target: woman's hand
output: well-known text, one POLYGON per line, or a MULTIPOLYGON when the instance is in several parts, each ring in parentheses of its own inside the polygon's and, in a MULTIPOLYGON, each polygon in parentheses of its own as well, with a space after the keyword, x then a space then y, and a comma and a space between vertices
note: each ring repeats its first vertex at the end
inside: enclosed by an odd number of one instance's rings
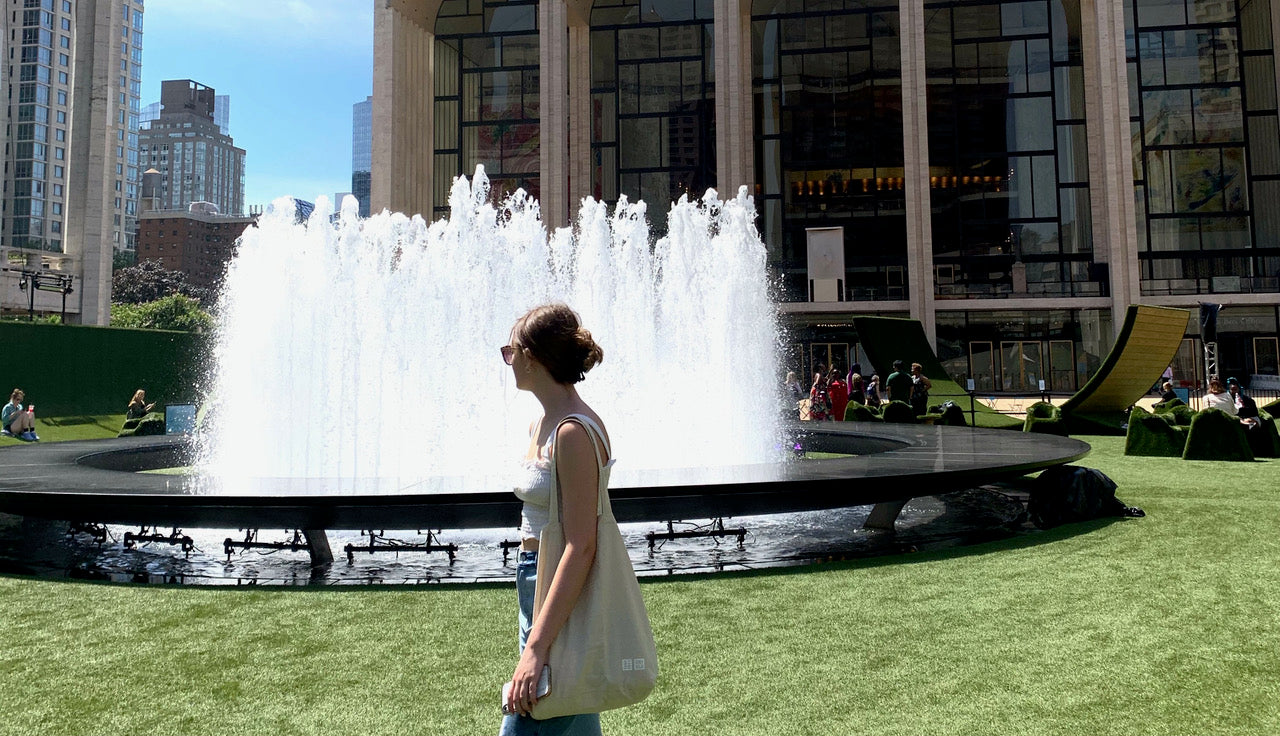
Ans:
POLYGON ((523 715, 530 715, 533 707, 537 700, 537 690, 543 668, 547 660, 546 652, 539 651, 536 647, 527 645, 515 670, 506 705, 509 711, 523 715))

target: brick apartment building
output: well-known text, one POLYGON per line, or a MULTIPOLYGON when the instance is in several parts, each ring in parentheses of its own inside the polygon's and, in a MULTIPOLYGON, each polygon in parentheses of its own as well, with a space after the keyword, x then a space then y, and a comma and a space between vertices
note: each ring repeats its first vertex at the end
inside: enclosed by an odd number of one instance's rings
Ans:
POLYGON ((196 211, 173 211, 159 210, 143 212, 139 217, 137 239, 137 261, 159 260, 166 269, 184 273, 191 284, 212 289, 220 282, 226 266, 234 254, 236 241, 248 226, 256 221, 256 216, 222 215, 196 211))

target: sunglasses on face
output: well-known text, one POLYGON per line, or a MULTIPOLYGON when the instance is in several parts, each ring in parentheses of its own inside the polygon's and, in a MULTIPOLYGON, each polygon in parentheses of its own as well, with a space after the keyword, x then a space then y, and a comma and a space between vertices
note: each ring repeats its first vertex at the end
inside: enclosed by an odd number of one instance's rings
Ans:
POLYGON ((506 345, 499 348, 504 362, 508 365, 512 365, 515 353, 516 353, 516 347, 510 345, 506 345))

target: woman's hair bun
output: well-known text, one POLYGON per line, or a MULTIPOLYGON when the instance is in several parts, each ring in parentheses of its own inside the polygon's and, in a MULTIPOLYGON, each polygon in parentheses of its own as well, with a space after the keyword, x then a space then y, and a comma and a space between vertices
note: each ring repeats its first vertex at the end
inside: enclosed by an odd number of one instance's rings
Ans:
POLYGON ((528 350, 538 362, 547 368, 553 379, 560 383, 573 384, 583 380, 585 373, 603 360, 603 350, 593 339, 590 332, 581 326, 578 315, 566 305, 557 303, 533 308, 516 322, 513 331, 520 346, 528 350))
POLYGON ((576 339, 579 346, 583 351, 584 357, 581 370, 584 374, 603 361, 603 350, 594 340, 589 330, 579 326, 576 332, 576 339))

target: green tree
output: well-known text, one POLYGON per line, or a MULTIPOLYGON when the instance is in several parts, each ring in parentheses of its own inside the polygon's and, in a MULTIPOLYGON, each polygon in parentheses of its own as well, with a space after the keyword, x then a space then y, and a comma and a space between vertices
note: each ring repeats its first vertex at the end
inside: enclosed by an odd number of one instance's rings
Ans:
POLYGON ((166 270, 159 260, 146 260, 135 265, 115 270, 112 277, 112 301, 116 303, 143 304, 155 301, 173 294, 180 294, 192 297, 202 302, 208 297, 208 290, 188 283, 184 272, 166 270))
POLYGON ((201 333, 211 331, 214 324, 212 317, 201 308, 198 300, 179 294, 173 294, 144 304, 134 304, 118 302, 112 304, 110 325, 114 327, 122 327, 169 330, 201 333))
POLYGON ((125 268, 136 265, 136 251, 116 250, 113 255, 113 272, 125 268))

